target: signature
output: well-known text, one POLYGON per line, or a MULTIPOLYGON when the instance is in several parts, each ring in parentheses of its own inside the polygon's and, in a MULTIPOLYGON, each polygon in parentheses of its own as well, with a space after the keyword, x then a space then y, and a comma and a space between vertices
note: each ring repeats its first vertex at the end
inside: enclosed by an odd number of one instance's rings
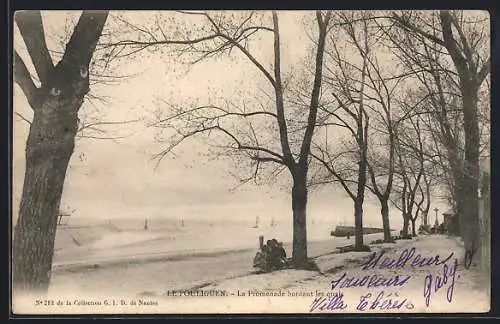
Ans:
POLYGON ((337 288, 346 288, 363 287, 365 286, 369 288, 374 287, 395 287, 402 286, 412 277, 409 275, 402 275, 404 276, 397 275, 388 278, 382 276, 374 275, 359 277, 348 277, 345 271, 340 278, 331 281, 331 289, 333 290, 337 288))
MULTIPOLYGON (((431 256, 422 256, 414 247, 400 252, 399 256, 391 258, 385 255, 385 251, 375 252, 360 266, 362 270, 372 270, 384 269, 388 270, 409 269, 431 267, 436 270, 425 273, 423 294, 426 305, 428 308, 435 294, 442 290, 446 290, 446 298, 449 304, 453 301, 455 282, 460 276, 457 271, 459 262, 452 251, 445 257, 438 254, 431 256)), ((404 287, 413 276, 414 278, 416 273, 388 275, 374 274, 349 276, 347 272, 343 272, 340 276, 331 281, 331 289, 353 288, 360 287, 368 288, 371 290, 360 297, 356 310, 360 311, 371 310, 383 310, 414 309, 414 304, 406 298, 399 297, 398 292, 388 293, 382 289, 393 287, 404 287)), ((313 300, 310 306, 310 312, 317 310, 324 311, 342 310, 348 307, 346 302, 342 299, 343 295, 340 293, 331 297, 319 297, 313 300)), ((476 250, 466 252, 465 261, 465 267, 469 267, 476 250)))
POLYGON ((402 251, 398 259, 393 259, 388 257, 382 258, 386 251, 379 252, 381 253, 374 252, 369 259, 369 260, 362 264, 362 270, 373 270, 378 266, 379 269, 401 269, 405 267, 409 262, 413 268, 418 267, 438 266, 444 264, 451 259, 454 254, 452 251, 447 258, 443 259, 438 255, 431 257, 422 257, 421 254, 417 254, 415 248, 411 248, 410 250, 406 249, 402 251))
POLYGON ((455 279, 461 277, 457 273, 458 262, 456 258, 450 268, 447 263, 443 265, 443 269, 442 275, 437 275, 434 277, 430 273, 426 275, 424 283, 424 294, 425 302, 426 306, 429 306, 431 301, 431 297, 433 293, 436 293, 440 290, 446 285, 449 285, 446 291, 446 295, 448 303, 452 303, 455 281, 455 279))
POLYGON ((389 310, 405 308, 408 309, 413 309, 414 307, 413 303, 406 298, 400 299, 398 292, 386 294, 383 290, 376 295, 375 299, 371 300, 372 293, 368 293, 360 297, 360 301, 356 308, 356 309, 360 311, 371 310, 389 310))
POLYGON ((342 310, 348 307, 348 306, 343 300, 343 294, 339 293, 341 294, 335 294, 334 296, 330 297, 319 297, 314 299, 311 304, 309 312, 312 312, 316 310, 323 311, 327 310, 328 311, 338 310, 342 310))
MULTIPOLYGON (((387 310, 412 309, 414 308, 414 304, 406 298, 401 298, 398 292, 388 294, 383 290, 376 295, 372 295, 372 293, 367 293, 361 296, 355 310, 361 311, 378 310, 383 311, 387 310)), ((348 304, 343 299, 343 294, 339 293, 331 297, 319 297, 314 299, 311 304, 309 312, 318 311, 328 311, 343 310, 347 308, 348 304)))

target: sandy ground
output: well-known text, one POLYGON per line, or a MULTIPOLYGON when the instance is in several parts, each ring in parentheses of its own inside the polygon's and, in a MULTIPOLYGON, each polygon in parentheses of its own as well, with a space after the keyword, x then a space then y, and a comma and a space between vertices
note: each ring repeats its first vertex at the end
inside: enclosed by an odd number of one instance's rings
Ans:
MULTIPOLYGON (((313 297, 297 297, 293 302, 297 312, 333 313, 338 312, 363 313, 370 312, 424 312, 428 313, 467 312, 489 312, 490 300, 489 284, 485 281, 478 268, 464 269, 462 246, 458 239, 444 236, 427 236, 408 241, 398 241, 397 246, 385 244, 372 246, 372 252, 386 251, 377 265, 382 264, 385 257, 396 260, 400 258, 402 251, 415 249, 415 255, 420 253, 421 259, 434 260, 437 255, 442 261, 452 254, 451 258, 443 264, 413 267, 410 260, 404 267, 391 269, 377 267, 364 270, 361 265, 371 259, 372 253, 348 253, 337 255, 327 255, 317 261, 324 273, 300 272, 289 270, 267 274, 266 280, 261 276, 251 276, 233 279, 205 288, 247 291, 282 291, 300 293, 315 292, 313 297), (373 275, 390 279, 399 276, 399 283, 408 277, 402 286, 393 287, 368 287, 368 283, 362 284, 362 278, 373 275), (342 294, 342 303, 337 301, 327 306, 334 294, 342 294), (357 286, 355 280, 348 282, 349 278, 359 278, 357 286), (316 298, 318 298, 316 308, 314 308, 316 298), (336 282, 335 289, 331 287, 336 282)), ((282 304, 278 297, 274 297, 277 307, 282 307, 286 313, 290 308, 282 304)))
MULTIPOLYGON (((186 252, 180 251, 163 254, 143 254, 140 258, 126 257, 119 260, 113 257, 113 262, 107 261, 100 263, 92 263, 96 260, 77 266, 73 263, 68 266, 60 266, 53 271, 51 289, 55 293, 66 291, 77 292, 81 294, 94 294, 104 290, 107 295, 132 296, 146 292, 150 295, 160 295, 169 290, 178 289, 189 289, 199 286, 207 285, 232 278, 250 275, 255 270, 252 266, 252 261, 256 251, 256 247, 248 246, 242 249, 200 250, 193 252, 186 252)), ((336 247, 352 244, 354 239, 338 238, 331 238, 327 240, 308 242, 308 252, 310 257, 318 257, 336 251, 336 247)), ((364 236, 368 242, 381 238, 381 234, 373 234, 364 236)), ((284 244, 288 254, 292 253, 291 244, 284 244)), ((163 241, 154 241, 161 246, 163 241)))
MULTIPOLYGON (((115 237, 104 237, 100 240, 109 244, 97 244, 98 239, 83 246, 59 250, 60 261, 53 271, 48 303, 58 301, 67 305, 35 306, 31 303, 19 303, 25 312, 38 313, 274 313, 397 312, 484 312, 489 310, 489 286, 476 268, 463 269, 461 240, 444 236, 423 236, 410 240, 401 240, 393 244, 381 244, 371 245, 372 252, 337 253, 337 247, 353 243, 353 239, 333 238, 311 240, 308 245, 309 256, 314 258, 320 271, 283 270, 258 275, 252 267, 252 260, 256 250, 256 234, 263 232, 250 229, 241 239, 240 245, 231 246, 228 236, 216 238, 218 229, 214 227, 206 237, 214 240, 218 248, 207 248, 205 239, 194 240, 187 230, 185 238, 191 238, 191 250, 184 250, 190 244, 178 245, 172 244, 165 232, 133 235, 126 231, 116 234, 135 238, 120 241, 115 237), (392 259, 396 260, 413 248, 413 257, 433 261, 437 254, 441 260, 449 258, 443 263, 418 267, 411 266, 411 260, 401 267, 392 269, 379 267, 392 259), (374 252, 384 254, 373 269, 363 269, 362 265, 372 258, 374 252), (368 280, 375 282, 381 278, 387 278, 377 286, 367 287, 368 280), (401 284, 383 286, 392 279, 401 284), (205 296, 216 293, 223 296, 205 296)), ((380 234, 365 235, 365 244, 382 237, 380 234)), ((286 251, 291 254, 291 245, 286 243, 286 251)), ((174 235, 182 237, 175 230, 174 235)))
MULTIPOLYGON (((153 219, 148 221, 148 230, 144 230, 144 220, 120 219, 112 222, 103 221, 96 224, 75 225, 59 228, 57 233, 55 252, 53 263, 54 269, 65 268, 80 264, 101 264, 116 262, 120 263, 126 260, 160 259, 168 257, 175 257, 180 255, 218 252, 230 250, 255 249, 258 247, 258 236, 263 235, 267 239, 276 238, 286 244, 292 242, 292 224, 278 223, 274 226, 267 224, 261 224, 258 228, 254 228, 255 223, 239 221, 216 221, 186 220, 183 227, 178 220, 170 219, 153 219)), ((308 225, 308 241, 315 242, 335 239, 330 236, 330 231, 334 229, 333 225, 320 222, 308 225)), ((336 238, 344 243, 344 238, 336 238)))

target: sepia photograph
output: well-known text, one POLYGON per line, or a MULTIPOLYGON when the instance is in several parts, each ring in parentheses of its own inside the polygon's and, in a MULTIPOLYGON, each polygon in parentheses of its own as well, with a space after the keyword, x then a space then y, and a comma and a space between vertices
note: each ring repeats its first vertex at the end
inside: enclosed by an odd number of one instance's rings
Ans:
POLYGON ((72 314, 249 314, 484 313, 490 310, 491 271, 490 180, 490 14, 480 10, 283 10, 43 11, 15 11, 12 27, 12 172, 10 274, 11 310, 15 315, 72 314))

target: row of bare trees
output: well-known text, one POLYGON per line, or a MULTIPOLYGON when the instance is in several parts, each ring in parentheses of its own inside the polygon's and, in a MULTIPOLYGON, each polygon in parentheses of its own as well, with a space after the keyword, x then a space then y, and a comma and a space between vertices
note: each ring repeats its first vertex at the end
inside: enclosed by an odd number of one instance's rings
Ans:
POLYGON ((251 176, 243 180, 274 177, 279 174, 290 183, 293 230, 293 263, 296 268, 308 268, 306 216, 308 189, 312 186, 334 185, 343 189, 353 201, 356 251, 367 250, 363 240, 363 207, 367 194, 373 194, 379 200, 385 241, 392 242, 389 210, 390 202, 402 211, 404 235, 416 234, 416 221, 421 214, 425 220, 435 195, 448 192, 459 215, 466 251, 477 250, 479 233, 477 198, 479 152, 488 133, 479 134, 489 108, 484 81, 489 73, 488 22, 479 14, 452 11, 430 12, 320 11, 300 14, 307 32, 309 54, 292 70, 283 63, 284 34, 281 28, 281 12, 230 12, 181 11, 153 14, 155 19, 139 21, 118 13, 113 21, 114 32, 97 44, 108 13, 83 13, 66 48, 67 55, 54 68, 43 43, 43 27, 37 14, 16 15, 18 24, 42 83, 41 89, 34 87, 24 64, 15 56, 15 80, 23 90, 35 112, 27 147, 27 167, 19 220, 14 237, 14 283, 20 288, 48 288, 57 214, 65 172, 72 152, 76 133, 76 114, 88 89, 88 63, 96 47, 127 57, 150 50, 150 55, 173 54, 191 64, 217 59, 234 58, 251 66, 258 76, 247 80, 247 88, 258 89, 262 95, 245 98, 212 98, 202 104, 183 98, 161 98, 161 111, 153 124, 168 143, 157 156, 160 162, 184 142, 195 137, 205 140, 219 157, 230 157, 250 167, 251 176), (58 162, 57 168, 48 168, 48 161, 58 162))
POLYGON ((171 146, 162 152, 161 158, 189 137, 216 130, 229 140, 219 147, 227 154, 247 155, 253 163, 255 178, 264 162, 282 164, 289 170, 292 180, 292 205, 294 224, 294 262, 298 266, 306 261, 305 211, 308 185, 315 184, 339 183, 353 201, 356 231, 355 248, 363 251, 363 206, 367 189, 380 200, 384 239, 390 242, 389 200, 400 209, 404 220, 403 235, 416 234, 416 222, 420 214, 426 220, 433 196, 446 191, 452 198, 461 224, 466 250, 475 251, 478 246, 477 194, 478 169, 479 149, 483 147, 479 133, 481 116, 489 110, 478 111, 479 94, 489 69, 488 23, 481 14, 456 11, 424 12, 404 12, 338 12, 316 13, 319 27, 322 22, 327 25, 308 38, 317 57, 305 63, 301 76, 283 81, 278 14, 243 13, 178 12, 179 17, 186 15, 198 16, 198 29, 187 34, 180 29, 170 37, 164 32, 155 34, 154 27, 147 30, 140 41, 119 41, 120 45, 135 48, 166 45, 175 47, 176 51, 190 57, 196 63, 211 57, 219 57, 236 49, 260 72, 274 93, 269 100, 245 100, 244 108, 231 103, 222 107, 216 103, 191 107, 185 102, 175 105, 166 100, 166 116, 158 120, 156 126, 163 129, 175 129, 171 146), (272 48, 272 71, 267 71, 265 63, 249 51, 257 45, 262 48, 272 48), (314 169, 314 177, 308 176, 309 169, 314 169), (259 116, 264 116, 268 119, 263 123, 259 116), (267 43, 265 34, 272 34, 267 43), (143 41, 149 37, 154 41, 143 41))
POLYGON ((419 82, 423 89, 429 112, 427 121, 434 124, 430 125, 430 134, 439 151, 433 156, 447 160, 438 162, 448 184, 448 190, 453 197, 452 201, 459 219, 460 231, 467 253, 473 256, 480 247, 479 236, 478 189, 480 172, 479 167, 480 151, 484 148, 480 133, 483 125, 480 121, 489 109, 481 109, 480 105, 488 106, 488 97, 480 98, 481 90, 489 86, 485 80, 490 72, 489 42, 488 38, 489 26, 485 21, 485 16, 477 12, 466 13, 457 11, 441 11, 427 18, 408 12, 392 15, 400 28, 408 32, 404 37, 394 38, 409 72, 418 72, 419 82))

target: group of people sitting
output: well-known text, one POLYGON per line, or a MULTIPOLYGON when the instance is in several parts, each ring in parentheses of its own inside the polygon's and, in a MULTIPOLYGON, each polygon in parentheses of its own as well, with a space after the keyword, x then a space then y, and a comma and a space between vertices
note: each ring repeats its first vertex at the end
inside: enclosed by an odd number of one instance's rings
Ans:
POLYGON ((254 266, 266 271, 270 271, 285 268, 288 264, 286 252, 283 247, 283 243, 279 242, 275 239, 267 241, 256 254, 254 258, 254 266))

